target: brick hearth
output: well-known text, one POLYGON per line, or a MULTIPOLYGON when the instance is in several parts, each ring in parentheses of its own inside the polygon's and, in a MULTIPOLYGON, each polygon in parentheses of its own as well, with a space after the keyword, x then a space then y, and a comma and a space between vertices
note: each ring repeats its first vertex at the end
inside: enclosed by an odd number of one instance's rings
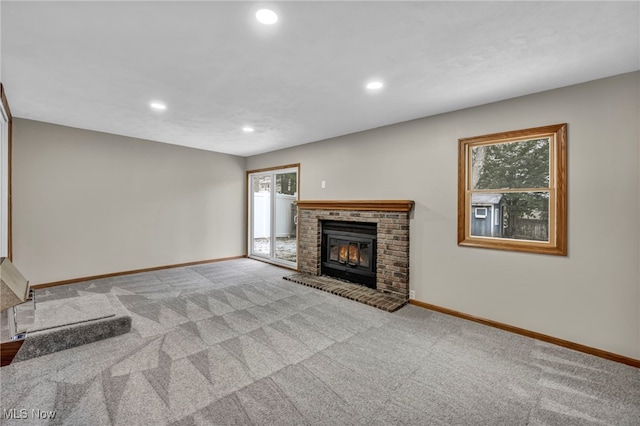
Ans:
POLYGON ((381 200, 379 201, 298 201, 299 253, 299 271, 313 276, 320 276, 322 231, 321 224, 323 220, 377 223, 377 248, 376 291, 392 294, 409 300, 409 233, 410 215, 414 202, 409 200, 381 200))

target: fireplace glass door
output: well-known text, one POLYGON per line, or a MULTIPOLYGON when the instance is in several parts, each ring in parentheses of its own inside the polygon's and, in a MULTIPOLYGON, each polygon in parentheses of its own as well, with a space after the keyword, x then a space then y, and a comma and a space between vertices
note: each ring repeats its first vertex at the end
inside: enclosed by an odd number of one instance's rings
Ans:
POLYGON ((377 267, 376 269, 377 252, 376 248, 377 242, 377 223, 338 221, 323 221, 321 223, 322 234, 321 251, 321 274, 364 285, 376 289, 377 267))
POLYGON ((369 268, 370 264, 370 243, 354 242, 353 241, 331 238, 329 240, 329 260, 353 267, 361 266, 362 267, 369 268))
POLYGON ((298 167, 259 172, 249 172, 249 256, 292 267, 297 267, 297 209, 296 202, 298 198, 297 188, 298 184, 298 167))

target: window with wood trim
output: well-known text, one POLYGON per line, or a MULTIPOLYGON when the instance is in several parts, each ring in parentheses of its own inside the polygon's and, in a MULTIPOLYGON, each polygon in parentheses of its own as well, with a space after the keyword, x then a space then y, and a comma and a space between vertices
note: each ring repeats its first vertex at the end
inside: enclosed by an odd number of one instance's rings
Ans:
POLYGON ((458 245, 558 255, 567 255, 566 165, 567 161, 567 124, 560 124, 459 139, 458 182, 458 245))

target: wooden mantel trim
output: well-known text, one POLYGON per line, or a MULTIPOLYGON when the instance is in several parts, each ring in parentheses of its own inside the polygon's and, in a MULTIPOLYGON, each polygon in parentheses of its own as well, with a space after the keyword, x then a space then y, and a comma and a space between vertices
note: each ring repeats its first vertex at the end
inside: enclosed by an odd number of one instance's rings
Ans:
POLYGON ((414 200, 298 200, 297 205, 299 209, 318 210, 348 210, 371 211, 410 212, 414 206, 414 200))

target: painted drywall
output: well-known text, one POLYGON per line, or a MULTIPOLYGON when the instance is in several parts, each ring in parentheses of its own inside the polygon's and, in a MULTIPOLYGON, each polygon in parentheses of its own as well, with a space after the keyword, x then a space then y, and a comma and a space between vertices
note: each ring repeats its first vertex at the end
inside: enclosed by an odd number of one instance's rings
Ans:
POLYGON ((15 119, 13 141, 13 236, 14 262, 32 284, 36 284, 131 270, 203 260, 245 255, 245 158, 21 119, 15 119))
MULTIPOLYGON (((255 169, 300 162, 300 199, 412 199, 416 204, 411 226, 410 285, 418 300, 631 357, 640 359, 640 228, 640 134, 639 127, 640 73, 636 72, 574 86, 390 126, 247 158, 247 169, 255 169), (510 252, 457 246, 457 142, 459 138, 567 122, 568 128, 568 257, 510 252)), ((383 93, 371 102, 385 102, 383 93)))
MULTIPOLYGON (((2 31, 0 31, 0 81, 2 81, 2 36, 2 31)), ((0 0, 0 22, 2 21, 1 16, 2 18, 2 3, 0 0)))

